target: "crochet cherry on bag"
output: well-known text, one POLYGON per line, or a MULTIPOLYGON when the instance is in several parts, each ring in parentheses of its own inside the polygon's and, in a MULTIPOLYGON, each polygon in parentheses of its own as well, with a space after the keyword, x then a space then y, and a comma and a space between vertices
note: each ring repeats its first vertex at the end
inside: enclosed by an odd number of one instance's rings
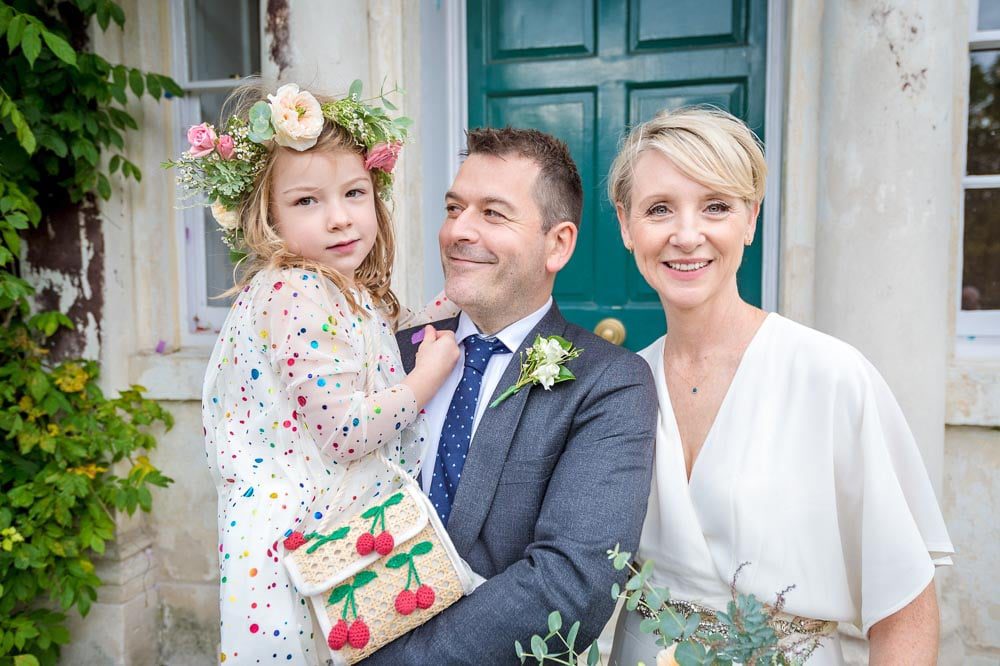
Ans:
POLYGON ((429 540, 416 543, 407 553, 399 553, 388 560, 384 565, 390 569, 397 569, 407 566, 407 578, 405 589, 398 593, 395 602, 395 608, 401 615, 410 615, 416 608, 427 609, 434 605, 435 595, 433 588, 421 582, 415 563, 413 558, 428 554, 434 546, 429 540), (416 592, 411 592, 410 587, 415 583, 418 587, 416 592))
POLYGON ((285 538, 283 542, 284 548, 288 551, 293 551, 305 544, 307 541, 303 533, 295 531, 285 538))
POLYGON ((358 538, 356 542, 356 549, 360 556, 364 556, 368 555, 375 549, 376 543, 375 537, 369 532, 363 532, 358 538))
POLYGON ((407 589, 400 591, 395 600, 394 604, 396 611, 402 615, 410 615, 418 606, 417 596, 411 591, 407 589))
POLYGON ((365 647, 368 643, 370 639, 370 631, 363 619, 358 618, 350 626, 348 634, 348 641, 352 648, 359 650, 365 647))
POLYGON ((370 639, 370 631, 366 623, 358 616, 357 603, 355 597, 355 591, 370 583, 378 577, 373 571, 360 571, 350 582, 339 586, 332 591, 327 603, 332 606, 343 602, 341 619, 331 630, 328 636, 328 645, 334 650, 341 650, 346 642, 355 649, 362 649, 367 645, 370 639), (353 614, 354 620, 348 628, 347 621, 348 613, 353 614))
POLYGON ((388 555, 393 550, 394 544, 394 537, 388 532, 383 530, 374 540, 374 548, 382 556, 388 555))
POLYGON ((343 618, 329 631, 327 643, 332 650, 339 650, 347 644, 349 633, 347 622, 343 618))
POLYGON ((385 514, 387 509, 402 502, 404 497, 403 493, 397 492, 380 504, 371 507, 360 515, 365 519, 371 519, 372 523, 368 531, 359 536, 356 543, 356 550, 362 557, 370 554, 373 550, 384 556, 391 552, 395 544, 394 537, 387 530, 385 514), (382 530, 376 538, 375 531, 380 524, 382 530))
POLYGON ((435 600, 435 593, 432 587, 425 585, 421 585, 418 589, 415 595, 416 604, 421 609, 427 609, 431 607, 435 600))

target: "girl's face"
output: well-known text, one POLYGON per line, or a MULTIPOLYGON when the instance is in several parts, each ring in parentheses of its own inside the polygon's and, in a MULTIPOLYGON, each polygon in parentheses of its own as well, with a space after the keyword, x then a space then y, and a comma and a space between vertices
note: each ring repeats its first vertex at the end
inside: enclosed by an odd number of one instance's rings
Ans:
POLYGON ((737 197, 716 192, 684 175, 670 160, 655 150, 646 150, 636 161, 630 212, 619 205, 617 210, 624 242, 633 248, 638 269, 648 283, 659 295, 665 307, 686 310, 712 302, 721 302, 738 295, 736 274, 742 260, 744 245, 753 239, 759 205, 749 204, 737 197))
POLYGON ((292 252, 335 270, 348 279, 353 279, 356 271, 373 247, 378 229, 373 183, 360 155, 346 150, 302 152, 281 148, 273 168, 271 204, 277 231, 292 252))

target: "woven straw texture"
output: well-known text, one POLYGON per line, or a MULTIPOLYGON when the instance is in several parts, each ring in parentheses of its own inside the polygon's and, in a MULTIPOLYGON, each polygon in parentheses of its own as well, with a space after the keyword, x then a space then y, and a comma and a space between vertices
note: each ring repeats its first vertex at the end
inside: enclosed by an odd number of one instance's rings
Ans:
MULTIPOLYGON (((345 538, 322 545, 311 554, 308 553, 310 542, 294 551, 292 558, 300 571, 304 582, 312 586, 332 586, 335 578, 342 569, 354 562, 360 557, 355 546, 358 537, 369 529, 373 520, 362 518, 360 513, 346 523, 326 523, 317 531, 323 534, 328 534, 345 524, 351 528, 345 538)), ((400 534, 413 529, 421 518, 421 514, 414 499, 404 492, 404 500, 398 504, 387 508, 385 514, 387 530, 398 540, 400 534)), ((382 531, 380 525, 374 530, 376 535, 382 531)), ((393 553, 398 552, 401 544, 397 543, 393 553)), ((381 503, 386 498, 381 498, 375 503, 381 503)))
MULTIPOLYGON (((357 650, 346 644, 339 652, 349 664, 353 664, 369 656, 385 645, 422 624, 452 604, 463 596, 463 589, 444 547, 429 523, 426 528, 415 537, 366 569, 377 574, 378 578, 356 591, 356 599, 359 615, 367 624, 371 633, 371 640, 362 650, 357 650), (431 586, 435 592, 435 603, 428 609, 417 609, 408 616, 401 615, 395 609, 394 604, 397 594, 405 588, 407 577, 407 568, 389 569, 384 564, 396 553, 407 552, 412 545, 422 541, 430 541, 433 545, 431 552, 413 559, 422 583, 431 586)), ((342 604, 326 607, 331 626, 341 620, 342 604)), ((418 588, 415 583, 409 588, 414 591, 418 588)), ((348 620, 354 619, 349 613, 348 620)), ((330 596, 323 595, 324 600, 330 596)))

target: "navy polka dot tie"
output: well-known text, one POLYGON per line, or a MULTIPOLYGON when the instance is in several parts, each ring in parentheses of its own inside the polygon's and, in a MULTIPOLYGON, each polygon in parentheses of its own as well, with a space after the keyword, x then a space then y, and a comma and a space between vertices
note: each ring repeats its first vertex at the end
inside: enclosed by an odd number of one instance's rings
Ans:
POLYGON ((475 415, 484 372, 493 353, 510 353, 499 339, 487 339, 477 335, 472 335, 464 339, 465 351, 465 361, 462 377, 453 395, 441 433, 429 495, 443 524, 447 525, 452 505, 470 445, 475 415))

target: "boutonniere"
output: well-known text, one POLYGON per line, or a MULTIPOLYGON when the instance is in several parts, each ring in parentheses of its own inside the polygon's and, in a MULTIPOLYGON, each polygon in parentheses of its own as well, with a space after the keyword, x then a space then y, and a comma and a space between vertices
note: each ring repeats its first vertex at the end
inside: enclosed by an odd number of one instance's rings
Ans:
POLYGON ((527 386, 539 384, 546 390, 550 390, 554 384, 575 379, 575 375, 564 364, 580 355, 582 350, 574 347, 569 341, 559 336, 536 337, 526 356, 522 352, 520 374, 516 383, 508 388, 488 406, 495 407, 527 386))

